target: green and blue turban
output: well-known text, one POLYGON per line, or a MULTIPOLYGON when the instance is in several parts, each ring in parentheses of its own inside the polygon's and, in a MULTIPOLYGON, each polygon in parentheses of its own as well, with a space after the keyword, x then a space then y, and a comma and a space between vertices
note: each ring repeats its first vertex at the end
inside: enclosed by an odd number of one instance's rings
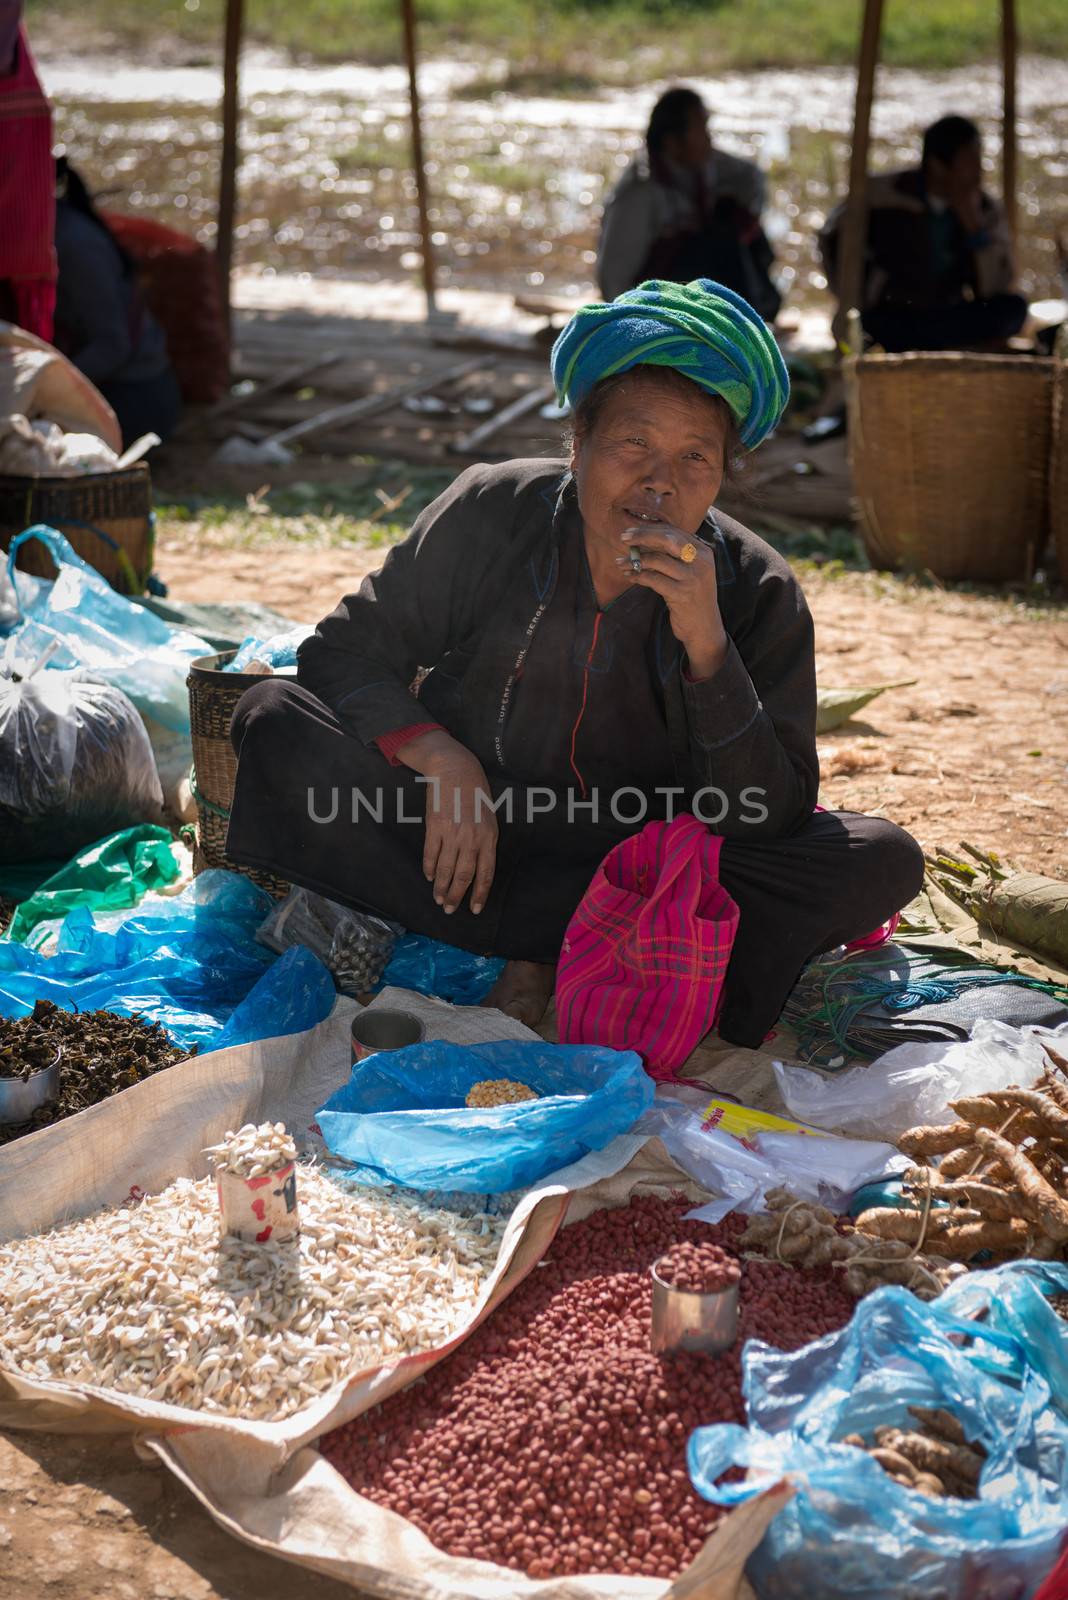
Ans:
POLYGON ((779 347, 764 321, 742 297, 726 287, 706 278, 685 285, 653 280, 624 293, 608 304, 592 303, 577 311, 557 338, 551 354, 551 370, 559 403, 576 407, 600 380, 643 364, 675 369, 709 392, 723 397, 735 418, 743 446, 752 450, 775 428, 789 398, 789 378, 779 347))

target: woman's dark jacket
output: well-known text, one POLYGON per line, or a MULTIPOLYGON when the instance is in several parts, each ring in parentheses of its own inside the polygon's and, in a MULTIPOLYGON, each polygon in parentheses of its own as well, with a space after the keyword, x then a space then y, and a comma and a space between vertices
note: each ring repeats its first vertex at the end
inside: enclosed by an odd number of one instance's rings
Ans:
MULTIPOLYGON (((523 690, 522 660, 556 588, 561 540, 582 536, 574 485, 562 462, 525 460, 469 468, 418 518, 409 536, 389 553, 380 572, 366 578, 299 648, 298 681, 335 711, 343 725, 364 743, 422 721, 437 720, 480 758, 490 778, 508 771, 508 721, 523 690), (420 668, 431 668, 416 698, 408 689, 420 668)), ((813 627, 805 599, 787 563, 766 543, 729 517, 710 513, 699 533, 715 550, 720 611, 730 642, 725 662, 712 679, 691 683, 663 601, 657 601, 650 651, 658 672, 676 782, 690 796, 708 786, 731 797, 730 810, 715 831, 735 837, 780 836, 795 831, 813 811, 818 785, 813 627), (765 821, 740 820, 736 797, 744 790, 763 790, 765 821)), ((545 703, 539 714, 559 719, 562 748, 570 734, 570 719, 563 708, 545 703)))

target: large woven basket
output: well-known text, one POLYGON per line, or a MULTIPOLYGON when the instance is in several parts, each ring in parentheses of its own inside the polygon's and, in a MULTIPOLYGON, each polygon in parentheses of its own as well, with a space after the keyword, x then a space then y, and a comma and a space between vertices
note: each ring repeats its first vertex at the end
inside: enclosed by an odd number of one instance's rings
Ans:
POLYGON ((878 568, 928 571, 942 579, 1002 582, 1029 575, 1041 554, 1048 533, 1048 479, 1053 385, 1052 360, 1029 357, 952 353, 852 357, 845 363, 851 462, 863 537, 870 561, 878 568))
MULTIPOLYGON (((150 473, 146 464, 140 463, 119 472, 92 474, 67 478, 12 475, 0 475, 0 547, 7 551, 12 538, 35 523, 44 523, 64 533, 78 556, 97 569, 120 594, 143 594, 153 562, 154 527, 150 473)), ((47 551, 35 540, 19 549, 17 567, 38 576, 54 577, 54 568, 47 551)))
POLYGON ((1054 430, 1051 457, 1050 492, 1050 517, 1054 555, 1062 583, 1068 588, 1068 364, 1058 360, 1056 365, 1054 409, 1054 430))
POLYGON ((198 873, 208 867, 219 867, 245 874, 276 897, 286 895, 292 885, 277 876, 233 862, 225 853, 226 835, 236 780, 237 762, 229 736, 230 721, 238 701, 247 688, 263 681, 262 676, 222 671, 223 666, 237 653, 232 650, 194 659, 186 682, 189 690, 191 735, 194 765, 191 785, 198 813, 197 842, 194 852, 194 871, 198 873))

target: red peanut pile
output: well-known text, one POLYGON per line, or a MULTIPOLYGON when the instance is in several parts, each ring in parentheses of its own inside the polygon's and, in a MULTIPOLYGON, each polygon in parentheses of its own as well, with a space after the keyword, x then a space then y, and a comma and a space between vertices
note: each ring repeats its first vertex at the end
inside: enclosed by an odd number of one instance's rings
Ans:
POLYGON ((716 1243, 691 1243, 683 1242, 673 1246, 661 1259, 657 1265, 658 1275, 664 1283, 679 1291, 704 1295, 721 1293, 739 1283, 741 1276, 741 1266, 738 1260, 716 1243))
POLYGON ((603 1571, 672 1578, 693 1559, 722 1513, 696 1496, 686 1473, 685 1446, 694 1427, 718 1421, 744 1421, 739 1355, 745 1338, 755 1337, 789 1350, 845 1325, 854 1307, 825 1268, 804 1272, 757 1260, 747 1261, 741 1282, 739 1341, 717 1359, 687 1354, 663 1359, 649 1353, 650 1266, 677 1242, 730 1244, 745 1224, 732 1216, 716 1227, 682 1220, 690 1202, 642 1198, 561 1229, 548 1255, 460 1348, 422 1379, 322 1441, 323 1452, 358 1492, 410 1519, 439 1548, 455 1556, 491 1560, 541 1578, 603 1571))

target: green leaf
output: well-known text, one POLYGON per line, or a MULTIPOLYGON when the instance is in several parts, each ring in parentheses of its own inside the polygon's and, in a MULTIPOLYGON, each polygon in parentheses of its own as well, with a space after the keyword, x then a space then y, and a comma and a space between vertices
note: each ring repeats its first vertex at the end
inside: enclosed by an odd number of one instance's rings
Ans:
POLYGON ((911 686, 918 680, 905 680, 900 682, 864 688, 843 689, 817 688, 817 709, 816 730, 817 734, 829 732, 847 721, 875 698, 890 689, 911 686))

